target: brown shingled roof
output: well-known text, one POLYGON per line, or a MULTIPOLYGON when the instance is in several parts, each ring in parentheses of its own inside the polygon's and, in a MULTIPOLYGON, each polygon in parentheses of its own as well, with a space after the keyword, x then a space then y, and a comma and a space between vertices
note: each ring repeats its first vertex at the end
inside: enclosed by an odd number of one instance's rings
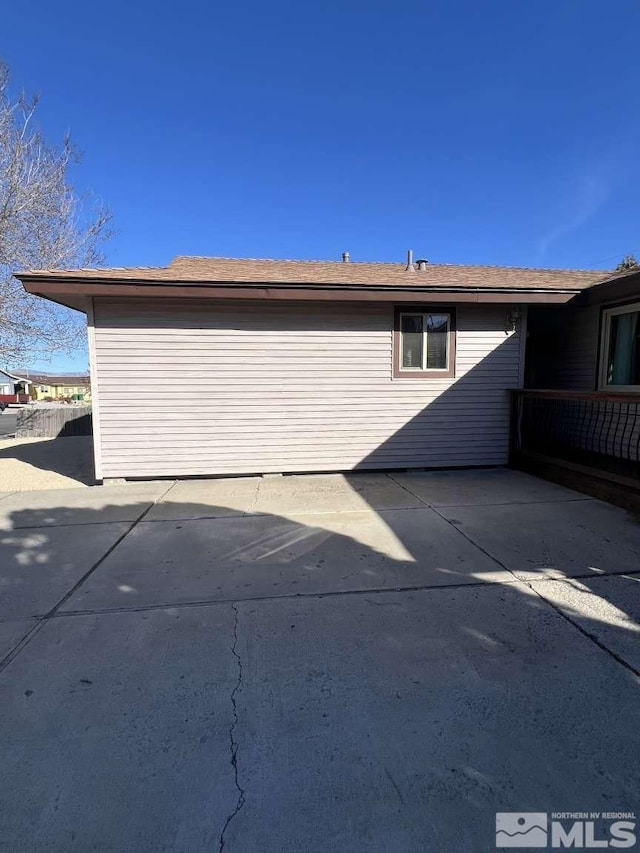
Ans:
POLYGON ((90 375, 82 374, 65 375, 44 373, 27 372, 22 372, 14 374, 20 379, 27 380, 33 384, 63 386, 75 386, 90 385, 90 375))
POLYGON ((20 279, 83 281, 183 283, 265 284, 390 287, 397 288, 414 286, 439 287, 446 289, 551 290, 578 291, 597 283, 609 275, 606 271, 548 269, 430 264, 422 271, 406 271, 405 264, 325 261, 214 258, 178 256, 167 267, 149 267, 98 269, 44 270, 17 274, 20 279))

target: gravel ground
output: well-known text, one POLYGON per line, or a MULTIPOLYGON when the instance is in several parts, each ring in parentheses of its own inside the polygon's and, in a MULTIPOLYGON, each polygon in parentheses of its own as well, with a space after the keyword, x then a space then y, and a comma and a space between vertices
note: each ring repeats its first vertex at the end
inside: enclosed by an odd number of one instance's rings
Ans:
POLYGON ((43 438, 0 439, 0 492, 28 491, 64 488, 75 488, 93 484, 94 480, 91 437, 43 438))

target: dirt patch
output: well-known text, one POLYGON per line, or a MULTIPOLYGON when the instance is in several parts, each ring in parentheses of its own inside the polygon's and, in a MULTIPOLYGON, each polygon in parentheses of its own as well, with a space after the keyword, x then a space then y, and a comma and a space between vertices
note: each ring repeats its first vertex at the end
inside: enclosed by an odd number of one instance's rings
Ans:
POLYGON ((92 439, 88 436, 81 437, 4 439, 0 440, 0 492, 28 491, 82 486, 95 484, 92 449, 92 439))

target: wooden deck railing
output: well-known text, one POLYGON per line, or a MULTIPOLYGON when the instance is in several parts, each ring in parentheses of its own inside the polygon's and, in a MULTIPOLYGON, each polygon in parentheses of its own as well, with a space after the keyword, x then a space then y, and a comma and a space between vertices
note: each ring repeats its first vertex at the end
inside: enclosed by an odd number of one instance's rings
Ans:
POLYGON ((512 392, 512 434, 511 441, 512 457, 522 454, 538 454, 546 457, 577 463, 640 481, 640 395, 611 393, 533 390, 517 390, 512 392))
POLYGON ((4 402, 10 404, 27 404, 31 398, 26 394, 0 394, 0 402, 4 402))

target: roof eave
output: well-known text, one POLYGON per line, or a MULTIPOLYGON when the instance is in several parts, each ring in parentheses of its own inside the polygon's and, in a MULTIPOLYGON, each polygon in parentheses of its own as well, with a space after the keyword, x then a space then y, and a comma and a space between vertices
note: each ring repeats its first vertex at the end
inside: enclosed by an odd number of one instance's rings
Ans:
POLYGON ((8 370, 1 368, 1 372, 12 379, 20 381, 20 382, 25 381, 30 385, 30 380, 18 374, 15 374, 8 370))
POLYGON ((640 270, 634 270, 613 276, 595 284, 582 292, 576 302, 582 305, 600 305, 610 302, 623 301, 633 299, 637 300, 640 293, 640 270))
POLYGON ((45 278, 24 274, 21 278, 24 288, 29 292, 80 310, 86 310, 86 297, 104 296, 182 298, 202 298, 236 300, 279 300, 408 302, 418 299, 427 302, 545 302, 560 303, 567 302, 582 291, 577 288, 532 288, 464 286, 449 286, 422 284, 328 284, 258 282, 180 281, 161 282, 138 279, 91 279, 66 276, 45 278))

